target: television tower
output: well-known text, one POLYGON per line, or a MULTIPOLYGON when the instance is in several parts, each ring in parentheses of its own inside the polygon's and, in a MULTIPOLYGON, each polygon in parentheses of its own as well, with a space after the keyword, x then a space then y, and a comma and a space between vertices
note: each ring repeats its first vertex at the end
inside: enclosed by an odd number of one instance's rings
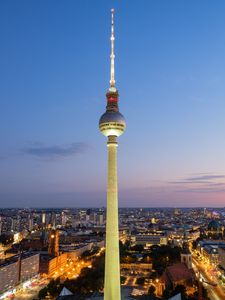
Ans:
POLYGON ((115 85, 115 76, 114 61, 115 57, 114 50, 114 8, 111 11, 112 20, 111 27, 111 52, 110 59, 111 63, 110 74, 110 87, 106 94, 107 101, 106 112, 101 117, 99 121, 99 128, 102 134, 108 138, 107 147, 108 145, 108 176, 107 199, 106 229, 106 243, 105 266, 104 293, 104 300, 121 300, 120 275, 119 246, 118 208, 118 198, 117 175, 117 137, 121 135, 125 131, 126 125, 123 115, 119 112, 118 103, 118 97, 119 95, 115 85))

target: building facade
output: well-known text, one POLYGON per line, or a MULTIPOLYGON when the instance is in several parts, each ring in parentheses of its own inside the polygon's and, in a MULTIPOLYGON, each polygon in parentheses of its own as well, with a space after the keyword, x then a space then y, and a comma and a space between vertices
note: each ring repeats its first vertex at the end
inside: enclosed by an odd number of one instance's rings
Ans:
POLYGON ((39 265, 40 259, 39 254, 31 252, 27 252, 20 255, 15 256, 11 258, 6 262, 4 264, 0 265, 0 293, 2 293, 7 290, 15 288, 17 285, 26 281, 39 274, 39 265))

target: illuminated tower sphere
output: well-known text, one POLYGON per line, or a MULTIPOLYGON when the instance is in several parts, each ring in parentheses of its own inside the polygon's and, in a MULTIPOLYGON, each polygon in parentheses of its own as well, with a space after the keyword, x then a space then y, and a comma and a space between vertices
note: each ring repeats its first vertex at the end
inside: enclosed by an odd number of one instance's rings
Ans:
POLYGON ((117 176, 117 137, 121 135, 125 131, 126 125, 123 115, 119 112, 118 103, 118 92, 115 86, 114 69, 114 61, 115 57, 114 52, 114 11, 112 8, 111 45, 111 71, 110 86, 106 95, 107 101, 106 112, 101 117, 99 121, 99 128, 103 135, 105 135, 108 139, 107 145, 108 147, 108 176, 107 199, 106 229, 106 244, 105 267, 104 292, 104 300, 121 300, 120 274, 119 245, 118 209, 118 199, 117 176))

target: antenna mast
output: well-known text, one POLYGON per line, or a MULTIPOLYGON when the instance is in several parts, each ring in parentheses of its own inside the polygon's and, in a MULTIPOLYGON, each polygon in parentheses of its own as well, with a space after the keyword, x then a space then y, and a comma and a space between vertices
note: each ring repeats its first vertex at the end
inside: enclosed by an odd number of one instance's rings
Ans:
POLYGON ((114 14, 115 10, 113 9, 111 9, 111 40, 111 53, 110 58, 111 62, 110 75, 110 88, 115 88, 115 72, 114 61, 115 57, 114 50, 114 39, 115 41, 114 32, 114 14))

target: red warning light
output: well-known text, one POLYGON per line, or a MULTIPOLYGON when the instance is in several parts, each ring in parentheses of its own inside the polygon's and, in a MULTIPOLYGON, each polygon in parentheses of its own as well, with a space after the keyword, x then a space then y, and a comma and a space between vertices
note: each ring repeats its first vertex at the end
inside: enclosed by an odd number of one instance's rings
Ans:
POLYGON ((110 102, 117 102, 119 100, 117 98, 113 97, 109 97, 108 100, 110 102))

